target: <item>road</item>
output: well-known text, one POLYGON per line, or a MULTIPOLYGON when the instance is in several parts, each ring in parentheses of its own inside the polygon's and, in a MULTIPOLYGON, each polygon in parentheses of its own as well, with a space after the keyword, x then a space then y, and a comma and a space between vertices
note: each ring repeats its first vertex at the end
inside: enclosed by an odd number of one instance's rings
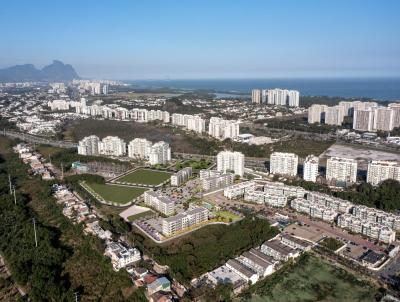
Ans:
POLYGON ((1 132, 1 136, 2 135, 13 138, 17 138, 23 141, 30 142, 28 143, 44 144, 62 148, 77 148, 78 145, 76 143, 61 141, 52 140, 47 138, 33 135, 14 131, 4 130, 1 132))

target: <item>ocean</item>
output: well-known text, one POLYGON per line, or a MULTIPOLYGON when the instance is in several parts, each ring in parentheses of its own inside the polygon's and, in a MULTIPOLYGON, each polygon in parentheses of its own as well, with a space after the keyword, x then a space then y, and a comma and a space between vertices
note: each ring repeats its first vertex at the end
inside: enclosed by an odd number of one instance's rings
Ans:
POLYGON ((143 88, 160 88, 165 87, 189 90, 194 90, 198 89, 211 90, 222 93, 236 93, 249 95, 251 90, 258 88, 263 89, 282 88, 299 90, 301 95, 312 96, 334 96, 348 98, 369 98, 388 101, 400 101, 400 78, 352 78, 346 79, 340 78, 318 79, 301 79, 227 79, 177 80, 148 80, 126 81, 143 88))

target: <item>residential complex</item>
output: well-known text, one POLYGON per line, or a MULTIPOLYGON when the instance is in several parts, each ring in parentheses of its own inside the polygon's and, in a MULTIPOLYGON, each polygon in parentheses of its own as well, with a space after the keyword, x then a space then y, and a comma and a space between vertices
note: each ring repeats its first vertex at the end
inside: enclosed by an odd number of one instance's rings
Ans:
POLYGON ((168 143, 167 143, 163 141, 156 142, 158 143, 153 144, 151 148, 150 149, 149 158, 149 162, 151 165, 164 164, 165 164, 171 160, 171 149, 168 143))
POLYGON ((175 202, 171 199, 167 197, 158 194, 153 191, 149 190, 144 193, 144 203, 148 205, 156 210, 161 213, 168 216, 173 214, 175 210, 175 202))
POLYGON ((142 138, 134 138, 128 145, 128 156, 131 158, 148 159, 150 155, 150 151, 152 146, 152 143, 146 139, 142 138))
POLYGON ((238 175, 242 177, 244 174, 244 156, 242 153, 238 152, 224 151, 222 151, 218 153, 217 158, 217 170, 221 172, 226 173, 232 171, 236 175, 238 175))
POLYGON ((325 105, 313 104, 308 110, 308 123, 321 123, 323 120, 325 124, 341 126, 346 116, 353 116, 353 129, 361 131, 391 131, 395 127, 400 127, 400 107, 398 103, 392 103, 387 106, 389 107, 380 106, 375 102, 366 102, 356 101, 352 102, 346 101, 341 101, 338 105, 330 107, 325 105))
POLYGON ((209 214, 209 210, 203 207, 195 207, 190 209, 185 212, 183 212, 171 217, 165 218, 162 221, 162 233, 166 236, 170 236, 175 234, 188 228, 189 227, 197 225, 208 220, 209 214))
POLYGON ((230 173, 223 173, 218 171, 212 170, 213 171, 205 170, 200 170, 200 176, 202 188, 203 191, 210 191, 226 187, 232 185, 234 181, 234 174, 230 173), (212 173, 209 173, 201 172, 202 171, 208 171, 212 173))
POLYGON ((311 217, 321 219, 329 222, 333 222, 336 217, 337 217, 338 213, 327 206, 312 203, 310 200, 307 200, 303 198, 295 198, 295 199, 291 201, 290 206, 295 210, 298 212, 304 213, 310 216, 311 217))
POLYGON ((253 89, 252 92, 252 103, 259 104, 263 103, 262 102, 261 94, 261 90, 259 89, 253 89))
POLYGON ((172 113, 172 119, 171 121, 173 125, 182 126, 189 130, 199 133, 202 133, 206 131, 205 122, 205 120, 200 117, 201 116, 195 115, 194 115, 174 113, 173 115, 172 113))
POLYGON ((316 182, 319 172, 318 173, 319 165, 319 160, 318 156, 310 155, 306 157, 306 158, 303 165, 303 179, 306 181, 316 182))
POLYGON ((208 133, 209 135, 218 139, 222 140, 230 138, 231 139, 235 139, 239 134, 240 126, 239 128, 240 123, 238 121, 230 120, 225 120, 221 118, 215 117, 211 117, 210 120, 209 124, 208 133))
POLYGON ((298 157, 296 154, 290 153, 277 152, 273 152, 270 157, 270 173, 272 174, 276 174, 290 176, 296 176, 297 174, 298 162, 298 157))
POLYGON ((326 173, 326 179, 329 181, 335 181, 341 183, 352 183, 356 182, 357 176, 357 161, 353 159, 344 158, 336 157, 332 157, 327 160, 326 173))
POLYGON ((96 135, 93 135, 86 137, 79 141, 78 150, 78 154, 90 156, 91 155, 98 155, 99 153, 99 144, 100 140, 99 137, 95 136, 96 135))
POLYGON ((105 137, 100 141, 98 146, 99 150, 99 154, 103 155, 114 156, 122 156, 126 154, 126 143, 121 139, 117 137, 113 136, 109 136, 105 137))
POLYGON ((375 186, 383 181, 388 179, 392 179, 400 181, 400 167, 398 163, 394 161, 370 161, 368 165, 367 176, 367 182, 375 186))
POLYGON ((172 175, 171 174, 170 182, 172 186, 179 186, 186 181, 192 176, 192 167, 186 167, 177 172, 172 175))

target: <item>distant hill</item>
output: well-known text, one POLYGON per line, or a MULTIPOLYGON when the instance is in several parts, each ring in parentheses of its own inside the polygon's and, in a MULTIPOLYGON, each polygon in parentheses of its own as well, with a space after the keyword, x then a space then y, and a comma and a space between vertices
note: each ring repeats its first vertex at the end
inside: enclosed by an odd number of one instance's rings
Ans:
POLYGON ((74 79, 80 79, 73 67, 70 65, 57 60, 54 60, 52 64, 46 66, 42 69, 38 69, 32 64, 17 65, 2 69, 0 69, 0 82, 26 82, 30 81, 37 82, 41 81, 48 82, 58 81, 61 82, 70 81, 74 79))

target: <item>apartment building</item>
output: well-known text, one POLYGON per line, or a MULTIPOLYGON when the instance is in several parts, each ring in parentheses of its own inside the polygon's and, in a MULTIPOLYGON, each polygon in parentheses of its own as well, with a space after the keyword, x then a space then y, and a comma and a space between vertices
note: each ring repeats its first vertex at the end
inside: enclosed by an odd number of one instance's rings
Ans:
POLYGON ((353 123, 353 129, 360 131, 373 131, 374 129, 374 113, 372 109, 370 108, 366 108, 368 109, 356 109, 354 110, 353 123))
POLYGON ((275 260, 280 261, 286 261, 290 259, 291 258, 295 258, 299 256, 301 252, 301 250, 293 248, 283 243, 278 239, 273 239, 263 243, 261 246, 261 252, 262 252, 267 255, 273 257, 275 260))
POLYGON ((245 182, 244 182, 232 185, 224 189, 224 196, 228 198, 229 199, 231 199, 239 197, 243 197, 246 191, 249 190, 254 190, 256 185, 254 181, 247 181, 245 182))
POLYGON ((105 255, 111 258, 111 262, 113 266, 114 270, 118 271, 118 270, 136 262, 141 259, 140 251, 136 248, 126 246, 126 245, 119 242, 112 242, 106 246, 105 255))
POLYGON ((344 118, 344 108, 340 106, 335 106, 331 107, 325 107, 325 124, 341 126, 343 122, 344 118))
POLYGON ((374 114, 374 127, 373 125, 374 130, 379 131, 388 131, 386 132, 393 130, 394 126, 394 115, 395 111, 391 108, 387 107, 375 107, 377 108, 373 108, 374 114))
POLYGON ((209 135, 218 139, 223 140, 228 138, 233 139, 235 139, 239 134, 240 129, 238 121, 230 120, 225 120, 221 118, 215 117, 211 117, 209 123, 208 133, 209 135))
POLYGON ((261 104, 262 100, 261 95, 261 90, 259 89, 253 89, 252 92, 252 103, 257 104, 261 104))
POLYGON ((267 91, 268 101, 267 99, 268 104, 278 105, 285 106, 287 105, 291 107, 298 107, 299 105, 299 99, 300 95, 298 91, 294 90, 290 90, 275 88, 277 89, 271 89, 267 91))
POLYGON ((164 123, 169 123, 170 121, 170 116, 169 112, 160 110, 149 110, 147 116, 148 121, 153 121, 158 120, 163 122, 164 123))
POLYGON ((367 176, 367 182, 375 186, 383 181, 388 179, 392 179, 400 181, 400 167, 398 163, 394 161, 381 161, 370 161, 368 165, 367 176))
POLYGON ((148 205, 156 210, 161 213, 168 216, 173 214, 175 210, 175 202, 171 199, 156 193, 156 192, 149 190, 144 193, 144 203, 148 205))
POLYGON ((99 153, 103 155, 114 156, 122 156, 126 154, 126 143, 121 139, 115 136, 108 136, 104 138, 99 142, 99 153))
POLYGON ((220 174, 219 176, 209 177, 205 177, 201 179, 202 183, 202 190, 205 191, 210 191, 215 190, 229 186, 233 184, 235 175, 231 173, 226 173, 224 174, 220 174))
POLYGON ((290 176, 296 176, 297 174, 298 162, 298 156, 295 154, 291 153, 277 152, 273 152, 270 157, 270 173, 272 174, 276 174, 290 176))
POLYGON ((147 159, 149 158, 152 145, 152 143, 146 139, 142 138, 134 138, 128 145, 128 156, 132 158, 147 159))
POLYGON ((287 197, 304 197, 306 193, 306 191, 304 188, 296 186, 289 186, 281 182, 269 182, 265 181, 261 183, 265 186, 263 188, 264 192, 274 195, 281 195, 287 197))
POLYGON ((70 101, 64 100, 52 100, 54 101, 49 101, 47 104, 49 108, 50 106, 51 111, 65 110, 69 110, 70 106, 70 101))
POLYGON ((350 202, 339 198, 333 197, 329 195, 317 192, 307 192, 307 197, 306 197, 309 202, 316 205, 321 205, 326 206, 331 209, 337 212, 342 213, 350 213, 354 205, 350 202))
POLYGON ((320 219, 329 222, 333 222, 337 216, 338 214, 337 212, 330 208, 326 206, 318 204, 314 204, 308 200, 307 200, 303 198, 295 198, 295 199, 291 201, 290 205, 292 208, 298 212, 304 213, 310 216, 311 217, 320 219))
POLYGON ((149 161, 151 165, 164 164, 165 164, 171 160, 171 149, 168 143, 167 143, 163 141, 160 141, 156 143, 151 146, 149 156, 149 161))
POLYGON ((173 115, 172 113, 172 124, 177 126, 181 126, 187 129, 198 133, 202 133, 206 131, 205 122, 205 120, 200 117, 201 116, 195 115, 194 115, 174 113, 173 115))
POLYGON ((400 103, 390 103, 388 106, 389 108, 393 110, 393 127, 400 127, 400 103))
POLYGON ((375 208, 372 208, 361 205, 357 205, 352 209, 352 213, 354 216, 366 221, 379 224, 390 228, 396 231, 400 231, 400 216, 390 213, 379 210, 375 208))
POLYGON ((322 114, 325 112, 325 108, 328 107, 324 105, 314 104, 308 108, 308 123, 312 124, 313 123, 321 123, 322 114))
POLYGON ((246 201, 255 202, 255 203, 268 205, 274 207, 285 207, 287 203, 287 197, 282 195, 269 194, 269 193, 260 190, 256 190, 254 189, 252 190, 246 190, 244 193, 244 200, 246 201))
POLYGON ((179 186, 183 183, 187 181, 192 175, 192 167, 186 167, 175 173, 170 177, 170 182, 172 186, 179 186))
POLYGON ((217 177, 221 175, 222 174, 221 172, 217 170, 212 170, 202 169, 199 171, 199 175, 200 179, 203 179, 213 177, 217 177))
POLYGON ((235 259, 229 259, 226 264, 227 267, 233 271, 243 279, 247 282, 249 282, 253 284, 257 282, 259 278, 256 272, 250 269, 246 266, 237 260, 235 259))
POLYGON ((316 156, 312 155, 308 155, 305 160, 303 166, 303 179, 306 181, 316 182, 316 180, 319 174, 318 170, 319 168, 319 158, 316 156))
POLYGON ((170 236, 175 234, 188 228, 199 224, 208 220, 209 212, 207 208, 201 207, 196 207, 184 212, 171 217, 165 218, 162 221, 162 233, 166 236, 170 236))
POLYGON ((294 249, 298 249, 302 251, 307 251, 311 250, 312 244, 309 242, 299 238, 286 234, 281 234, 281 242, 286 245, 294 249))
POLYGON ((338 182, 348 183, 352 183, 356 182, 357 174, 357 161, 353 159, 344 158, 336 157, 332 157, 327 160, 326 177, 328 181, 334 180, 338 182))
POLYGON ((242 177, 244 174, 244 156, 242 153, 238 152, 224 151, 222 151, 218 153, 217 158, 217 170, 223 173, 226 173, 230 171, 233 171, 235 175, 238 175, 242 177))
POLYGON ((353 215, 349 214, 343 214, 338 216, 338 226, 342 228, 347 229, 355 233, 359 233, 372 239, 380 241, 389 244, 395 241, 395 231, 388 227, 380 225, 381 224, 366 221, 359 218, 353 215))
POLYGON ((81 140, 79 141, 78 150, 78 154, 83 155, 98 155, 99 153, 99 142, 100 140, 98 136, 92 135, 91 136, 85 137, 81 140))

